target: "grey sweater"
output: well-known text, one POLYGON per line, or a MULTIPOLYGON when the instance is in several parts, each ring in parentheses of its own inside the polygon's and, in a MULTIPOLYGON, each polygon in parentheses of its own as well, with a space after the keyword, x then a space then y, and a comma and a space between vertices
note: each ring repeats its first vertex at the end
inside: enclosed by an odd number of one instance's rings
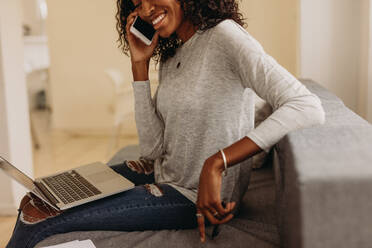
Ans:
MULTIPOLYGON (((155 161, 155 179, 157 183, 166 183, 174 187, 191 201, 196 202, 199 176, 205 160, 219 150, 226 147, 247 136, 266 152, 290 131, 323 123, 324 113, 319 98, 307 90, 307 88, 265 52, 261 45, 241 26, 232 20, 225 20, 214 27, 202 33, 198 31, 177 50, 175 56, 160 64, 159 71, 159 86, 152 100, 149 81, 133 81, 135 100, 135 115, 140 144, 141 156, 155 161), (264 121, 254 129, 254 96, 252 90, 272 106, 274 112, 264 121)), ((227 201, 240 201, 248 185, 252 160, 247 160, 228 169, 228 175, 223 178, 221 198, 227 201)))

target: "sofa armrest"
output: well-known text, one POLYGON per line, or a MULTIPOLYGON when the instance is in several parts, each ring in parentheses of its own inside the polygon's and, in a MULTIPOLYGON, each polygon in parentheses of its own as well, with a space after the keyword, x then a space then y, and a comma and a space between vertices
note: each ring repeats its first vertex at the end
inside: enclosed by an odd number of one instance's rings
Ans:
MULTIPOLYGON (((277 199, 279 228, 281 233, 281 239, 283 247, 307 248, 327 247, 370 247, 372 240, 372 216, 371 212, 372 206, 372 126, 337 101, 328 102, 321 99, 326 112, 326 121, 324 125, 291 132, 276 145, 274 153, 274 166, 277 173, 276 177, 278 186, 277 199)), ((316 90, 326 90, 319 88, 316 90)))

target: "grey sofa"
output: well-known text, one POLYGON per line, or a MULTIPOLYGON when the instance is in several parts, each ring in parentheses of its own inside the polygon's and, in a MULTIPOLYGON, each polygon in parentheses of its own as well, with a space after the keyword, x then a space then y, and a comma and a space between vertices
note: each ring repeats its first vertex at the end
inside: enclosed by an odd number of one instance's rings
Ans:
MULTIPOLYGON (((36 247, 46 246, 77 239, 92 239, 96 247, 228 247, 255 247, 259 248, 274 247, 313 248, 372 247, 372 126, 367 122, 347 108, 340 99, 315 82, 303 79, 302 81, 309 89, 320 97, 326 113, 326 121, 324 125, 291 132, 280 141, 271 151, 270 158, 262 168, 253 171, 250 184, 244 197, 241 214, 223 226, 220 235, 214 240, 208 240, 203 244, 199 243, 198 230, 175 230, 132 232, 114 232, 110 231, 76 232, 54 235, 39 243, 36 247)), ((136 159, 138 155, 138 146, 131 146, 120 150, 109 163, 113 164, 128 159, 136 159)), ((211 233, 211 228, 207 228, 207 235, 211 233)))

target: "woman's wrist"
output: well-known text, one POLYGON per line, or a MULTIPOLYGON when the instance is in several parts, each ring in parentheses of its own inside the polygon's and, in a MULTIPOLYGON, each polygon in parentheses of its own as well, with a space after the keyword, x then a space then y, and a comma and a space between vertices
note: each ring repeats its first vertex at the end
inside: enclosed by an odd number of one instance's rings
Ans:
POLYGON ((149 68, 149 61, 143 61, 133 62, 132 60, 132 66, 133 80, 136 81, 146 81, 150 78, 148 76, 149 68))
POLYGON ((252 140, 245 136, 244 138, 235 143, 228 147, 223 148, 209 158, 214 162, 210 163, 212 167, 212 170, 222 174, 227 168, 239 163, 244 160, 249 158, 263 150, 255 144, 252 140), (222 150, 225 156, 225 161, 221 151, 222 150), (225 165, 226 162, 226 167, 225 165))
POLYGON ((211 168, 219 174, 222 174, 224 171, 225 170, 223 157, 222 156, 220 152, 215 153, 217 154, 212 155, 213 163, 211 163, 213 168, 211 168))

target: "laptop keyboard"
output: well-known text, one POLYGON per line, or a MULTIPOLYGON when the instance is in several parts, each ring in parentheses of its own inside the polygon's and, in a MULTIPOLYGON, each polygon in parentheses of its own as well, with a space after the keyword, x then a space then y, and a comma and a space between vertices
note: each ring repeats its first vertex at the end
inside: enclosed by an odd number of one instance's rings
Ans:
POLYGON ((90 197, 96 195, 101 194, 101 192, 84 178, 74 170, 66 172, 53 176, 42 179, 43 182, 66 204, 70 203, 90 197))

